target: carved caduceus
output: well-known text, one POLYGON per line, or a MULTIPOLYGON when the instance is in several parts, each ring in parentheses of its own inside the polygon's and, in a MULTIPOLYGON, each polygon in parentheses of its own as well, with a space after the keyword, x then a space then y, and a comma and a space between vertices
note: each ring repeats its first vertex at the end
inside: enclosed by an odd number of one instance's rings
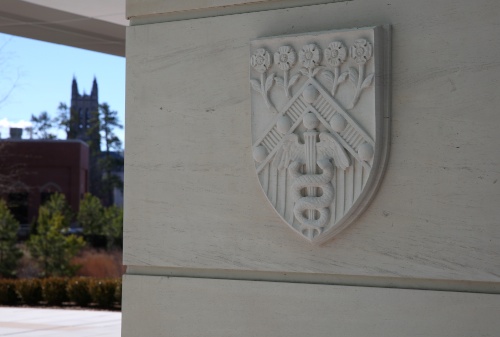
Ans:
POLYGON ((303 133, 304 143, 300 143, 298 135, 293 133, 286 135, 282 146, 277 152, 273 163, 279 170, 288 169, 294 181, 291 187, 294 200, 294 216, 301 225, 301 232, 310 239, 321 233, 323 229, 330 219, 330 206, 334 200, 335 194, 331 182, 334 172, 334 165, 344 170, 350 166, 350 160, 342 147, 329 132, 318 132, 317 128, 320 122, 314 113, 309 112, 303 115, 303 123, 307 130, 303 133), (302 195, 303 188, 307 190, 307 195, 302 195), (322 189, 322 194, 318 197, 318 189, 322 189), (318 174, 318 166, 323 172, 318 174))

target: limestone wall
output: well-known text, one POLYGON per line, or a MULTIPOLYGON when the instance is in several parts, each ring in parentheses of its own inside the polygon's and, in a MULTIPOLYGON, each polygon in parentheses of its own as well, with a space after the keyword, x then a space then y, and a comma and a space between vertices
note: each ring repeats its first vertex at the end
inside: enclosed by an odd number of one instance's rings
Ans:
POLYGON ((418 335, 461 336, 491 335, 500 328, 489 312, 500 308, 500 230, 498 225, 500 193, 500 138, 496 130, 500 123, 498 86, 500 49, 498 44, 500 7, 498 1, 405 1, 357 0, 296 7, 297 1, 227 3, 223 1, 177 2, 170 7, 154 1, 129 0, 127 9, 132 21, 127 33, 127 83, 124 258, 128 268, 125 284, 123 335, 168 336, 234 336, 237 327, 239 336, 303 336, 304 325, 315 336, 365 336, 358 330, 348 328, 356 322, 370 320, 380 329, 370 335, 370 323, 363 328, 367 336, 418 335), (326 244, 313 246, 288 229, 268 202, 259 185, 252 156, 249 57, 250 40, 263 37, 387 24, 392 26, 392 64, 391 149, 385 177, 374 200, 360 218, 326 244), (390 319, 410 322, 421 314, 424 319, 407 331, 390 319), (460 324, 452 329, 449 322, 459 316, 460 324), (410 310, 404 305, 415 300, 418 304, 410 310), (445 290, 446 293, 410 289, 445 290), (474 309, 477 315, 462 314, 474 309), (379 287, 400 288, 385 291, 379 287))

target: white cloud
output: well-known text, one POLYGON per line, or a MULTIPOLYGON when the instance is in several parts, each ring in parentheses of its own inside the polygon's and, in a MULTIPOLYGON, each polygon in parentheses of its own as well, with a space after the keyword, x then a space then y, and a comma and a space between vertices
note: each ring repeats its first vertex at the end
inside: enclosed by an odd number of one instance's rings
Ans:
POLYGON ((2 118, 4 119, 0 119, 0 128, 5 128, 7 129, 11 127, 20 128, 32 127, 32 123, 29 121, 22 120, 15 122, 10 121, 6 118, 2 118))
MULTIPOLYGON (((15 122, 11 121, 10 121, 6 118, 2 118, 4 119, 0 119, 0 138, 8 138, 10 133, 9 132, 9 128, 13 127, 16 128, 21 128, 23 129, 27 127, 32 127, 32 123, 30 121, 20 120, 15 122)), ((23 138, 25 138, 28 136, 27 132, 23 132, 23 138)))

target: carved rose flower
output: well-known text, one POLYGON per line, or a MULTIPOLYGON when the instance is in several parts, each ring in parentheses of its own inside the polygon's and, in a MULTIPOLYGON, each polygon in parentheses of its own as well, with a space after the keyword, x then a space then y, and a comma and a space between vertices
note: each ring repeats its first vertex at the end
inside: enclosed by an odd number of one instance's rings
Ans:
POLYGON ((257 49, 255 53, 251 56, 250 64, 256 71, 260 73, 264 73, 269 67, 271 63, 271 60, 270 55, 266 50, 261 48, 262 49, 257 49))
POLYGON ((289 46, 283 46, 279 47, 278 52, 274 53, 274 63, 277 64, 280 69, 284 71, 290 69, 294 64, 296 60, 296 54, 294 50, 289 46))
POLYGON ((314 44, 310 44, 303 46, 303 47, 299 53, 299 59, 305 68, 311 69, 312 68, 319 64, 320 58, 320 52, 319 47, 314 44))
POLYGON ((371 58, 372 54, 372 46, 369 42, 364 39, 359 39, 355 41, 353 46, 351 46, 350 51, 351 56, 354 60, 355 62, 359 64, 363 64, 365 63, 371 58))
POLYGON ((333 67, 335 67, 339 66, 345 61, 347 53, 345 46, 340 42, 339 41, 335 41, 331 43, 330 43, 328 47, 324 50, 324 57, 327 63, 333 67))

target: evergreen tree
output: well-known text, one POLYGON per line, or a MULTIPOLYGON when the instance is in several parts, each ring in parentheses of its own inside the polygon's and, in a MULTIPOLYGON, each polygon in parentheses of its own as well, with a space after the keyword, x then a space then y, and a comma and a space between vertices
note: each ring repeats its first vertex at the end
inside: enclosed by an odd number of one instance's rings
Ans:
POLYGON ((123 210, 113 205, 104 210, 104 226, 103 230, 105 235, 107 239, 107 248, 110 249, 115 246, 122 248, 123 244, 123 210))
POLYGON ((17 237, 17 231, 19 227, 19 223, 13 216, 8 208, 6 202, 0 198, 0 276, 5 277, 15 277, 18 262, 22 255, 22 252, 16 247, 17 237))
POLYGON ((123 159, 113 155, 113 151, 121 151, 123 145, 114 132, 115 129, 122 129, 123 127, 119 121, 117 111, 113 111, 106 102, 99 106, 100 112, 100 130, 103 137, 104 145, 104 149, 99 163, 103 173, 101 187, 102 191, 101 195, 102 199, 107 206, 111 205, 113 198, 113 192, 114 188, 123 189, 123 183, 120 177, 119 177, 112 173, 122 167, 123 167, 123 159))
POLYGON ((103 235, 104 233, 103 228, 104 220, 104 209, 99 198, 95 197, 88 193, 86 193, 84 197, 80 203, 80 208, 77 217, 78 222, 83 229, 86 235, 103 235))
MULTIPOLYGON (((58 108, 58 114, 56 118, 55 119, 56 124, 57 122, 57 127, 62 130, 69 134, 70 130, 70 122, 71 116, 69 112, 69 109, 66 103, 60 102, 58 108)), ((69 135, 68 138, 70 138, 69 135)))
POLYGON ((118 112, 110 109, 109 105, 106 103, 104 103, 99 106, 100 110, 100 129, 102 134, 104 138, 105 152, 108 153, 113 150, 117 151, 121 150, 122 143, 121 142, 114 132, 115 129, 122 129, 123 127, 120 122, 118 118, 118 112))
POLYGON ((66 103, 60 102, 58 108, 58 112, 57 116, 54 120, 58 128, 64 131, 67 135, 67 139, 75 139, 77 135, 75 129, 70 126, 78 122, 78 116, 76 112, 68 107, 66 103))
POLYGON ((64 194, 60 193, 55 193, 51 195, 49 200, 42 205, 47 208, 50 214, 60 213, 63 217, 63 224, 64 228, 70 227, 71 219, 73 218, 73 214, 67 202, 64 194))
POLYGON ((55 193, 45 205, 41 206, 39 210, 37 234, 31 236, 28 242, 28 247, 31 254, 38 262, 42 270, 42 276, 73 276, 78 267, 70 264, 71 260, 80 250, 85 244, 83 238, 72 235, 66 236, 64 234, 69 228, 69 224, 71 220, 69 210, 63 194, 55 193))
POLYGON ((33 125, 33 132, 35 136, 41 139, 55 139, 56 135, 50 132, 53 126, 56 121, 51 118, 47 112, 43 112, 38 116, 32 115, 30 120, 33 125))

